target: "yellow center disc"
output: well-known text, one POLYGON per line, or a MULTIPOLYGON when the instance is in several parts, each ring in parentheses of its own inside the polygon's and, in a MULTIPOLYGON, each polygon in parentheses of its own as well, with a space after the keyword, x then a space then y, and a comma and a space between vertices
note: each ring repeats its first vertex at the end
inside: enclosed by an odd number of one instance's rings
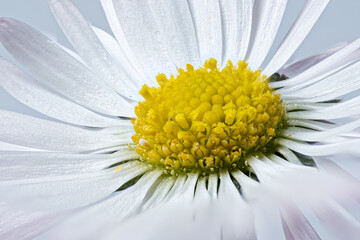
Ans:
POLYGON ((157 76, 158 87, 143 86, 140 93, 145 99, 134 109, 137 116, 133 121, 135 133, 132 138, 136 146, 136 152, 141 156, 143 160, 157 166, 161 166, 173 174, 182 171, 191 171, 195 169, 207 173, 216 171, 220 169, 243 169, 247 167, 246 160, 248 155, 271 150, 272 142, 285 117, 285 111, 279 94, 275 94, 269 86, 265 76, 261 76, 260 70, 254 72, 247 68, 247 63, 239 61, 237 67, 229 60, 225 69, 219 70, 216 59, 210 59, 204 63, 204 67, 194 70, 193 65, 187 65, 187 70, 180 69, 177 77, 171 76, 167 78, 163 73, 157 76))

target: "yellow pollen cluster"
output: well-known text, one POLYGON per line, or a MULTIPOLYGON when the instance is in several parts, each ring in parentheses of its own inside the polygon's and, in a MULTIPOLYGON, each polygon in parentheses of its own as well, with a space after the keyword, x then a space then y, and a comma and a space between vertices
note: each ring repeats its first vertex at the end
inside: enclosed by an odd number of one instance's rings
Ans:
POLYGON ((260 70, 254 72, 249 69, 246 62, 240 60, 236 66, 229 60, 226 67, 220 70, 215 59, 210 59, 205 62, 204 67, 195 70, 192 65, 187 65, 186 70, 179 69, 177 78, 172 75, 168 79, 163 73, 157 76, 158 87, 143 86, 140 93, 145 99, 134 109, 137 116, 133 121, 135 133, 132 138, 136 146, 136 152, 141 156, 143 160, 157 166, 162 166, 171 173, 198 169, 203 172, 211 172, 221 169, 239 169, 246 168, 246 156, 253 153, 266 151, 285 117, 285 113, 279 94, 274 94, 267 81, 265 76, 261 76, 260 70))

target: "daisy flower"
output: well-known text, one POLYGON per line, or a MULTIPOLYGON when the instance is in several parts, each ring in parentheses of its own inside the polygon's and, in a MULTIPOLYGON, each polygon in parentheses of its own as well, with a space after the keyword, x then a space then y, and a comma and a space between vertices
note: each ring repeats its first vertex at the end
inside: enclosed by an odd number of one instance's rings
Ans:
POLYGON ((293 239, 356 239, 360 234, 359 212, 360 190, 358 168, 351 171, 341 168, 343 159, 358 167, 359 153, 360 101, 355 92, 360 89, 360 39, 328 50, 291 64, 287 62, 310 31, 327 5, 329 0, 308 0, 274 54, 268 56, 287 4, 287 0, 222 0, 218 1, 182 0, 166 1, 100 0, 114 36, 89 24, 70 0, 48 0, 54 15, 74 50, 70 50, 24 23, 10 18, 0 18, 0 42, 22 68, 0 57, 0 85, 17 100, 51 119, 43 119, 4 110, 0 110, 0 239, 293 239), (266 56, 271 60, 264 65, 266 56))

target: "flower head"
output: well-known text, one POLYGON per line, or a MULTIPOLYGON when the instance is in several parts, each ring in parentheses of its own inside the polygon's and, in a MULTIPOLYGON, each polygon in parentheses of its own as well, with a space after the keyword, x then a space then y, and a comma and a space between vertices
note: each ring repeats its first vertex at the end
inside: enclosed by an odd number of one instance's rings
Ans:
POLYGON ((0 238, 9 239, 29 238, 62 239, 276 239, 280 236, 290 239, 327 239, 328 233, 347 239, 358 236, 360 225, 350 207, 358 208, 360 193, 358 174, 350 174, 339 166, 341 158, 356 162, 359 157, 359 97, 341 98, 359 89, 359 57, 360 39, 292 64, 286 63, 314 25, 327 4, 327 0, 309 0, 268 64, 263 64, 276 35, 286 6, 286 0, 198 1, 166 1, 100 0, 115 38, 100 29, 90 25, 70 0, 48 0, 54 15, 76 52, 69 50, 22 22, 7 18, 0 18, 0 42, 25 70, 0 57, 0 84, 10 94, 24 104, 53 119, 47 120, 1 110, 0 143, 0 238))

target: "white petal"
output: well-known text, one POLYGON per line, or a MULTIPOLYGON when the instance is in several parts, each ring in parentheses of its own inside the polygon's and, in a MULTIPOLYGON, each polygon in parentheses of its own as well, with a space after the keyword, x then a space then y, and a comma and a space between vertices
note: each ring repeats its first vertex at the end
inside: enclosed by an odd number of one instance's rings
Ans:
POLYGON ((24 104, 42 113, 59 120, 79 125, 97 127, 101 127, 119 125, 130 122, 122 120, 104 117, 94 113, 83 107, 60 96, 44 86, 4 59, 0 57, 0 86, 4 88, 8 93, 24 104))
POLYGON ((87 154, 74 154, 64 153, 42 152, 1 152, 0 159, 0 180, 13 180, 35 178, 39 177, 58 176, 73 174, 96 172, 111 166, 116 163, 119 163, 125 160, 131 160, 140 158, 130 150, 114 154, 101 154, 97 155, 87 154))
POLYGON ((287 2, 287 0, 257 0, 254 4, 253 15, 252 34, 251 32, 250 45, 247 54, 247 61, 251 69, 255 70, 259 69, 260 66, 267 55, 270 48, 274 40, 281 22, 287 2))
POLYGON ((348 44, 346 43, 341 43, 340 45, 324 51, 311 56, 299 61, 286 65, 278 71, 283 74, 284 74, 290 78, 292 78, 297 75, 303 72, 309 68, 323 60, 342 48, 348 44))
POLYGON ((35 148, 30 148, 17 145, 11 144, 5 142, 1 142, 0 140, 0 152, 7 151, 34 151, 36 152, 43 151, 35 148))
POLYGON ((294 204, 289 206, 285 205, 282 208, 281 214, 282 212, 283 221, 287 226, 291 234, 294 238, 295 239, 309 239, 320 240, 320 238, 317 233, 306 218, 305 217, 294 204))
POLYGON ((208 179, 208 186, 207 188, 210 195, 213 199, 217 199, 218 183, 218 178, 217 174, 211 174, 208 179))
POLYGON ((0 141, 16 144, 29 147, 52 150, 65 151, 79 151, 94 150, 117 145, 124 144, 131 142, 129 138, 125 140, 117 136, 111 136, 97 133, 90 130, 87 130, 72 126, 59 123, 36 118, 12 112, 0 110, 0 116, 2 123, 0 126, 0 141))
POLYGON ((356 128, 360 127, 360 120, 356 120, 349 123, 334 127, 328 130, 324 131, 317 131, 305 129, 304 128, 292 127, 287 128, 282 134, 284 135, 282 136, 290 136, 291 139, 295 139, 299 140, 312 142, 313 141, 321 141, 321 140, 345 133, 346 133, 356 128))
POLYGON ((333 104, 327 107, 324 107, 312 110, 304 111, 290 112, 286 115, 291 119, 336 119, 349 117, 354 116, 358 116, 360 113, 360 104, 359 100, 360 98, 359 96, 344 102, 336 103, 338 104, 333 104))
POLYGON ((267 206, 265 207, 260 204, 257 204, 254 208, 256 236, 258 240, 262 240, 275 239, 283 240, 287 239, 285 238, 281 223, 281 216, 280 216, 278 208, 274 206, 267 206))
POLYGON ((128 102, 124 100, 115 92, 98 79, 93 72, 88 69, 73 57, 62 49, 59 45, 42 34, 23 23, 13 19, 8 19, 2 18, 0 21, 0 41, 4 46, 14 57, 18 61, 38 78, 45 82, 65 96, 91 109, 107 114, 121 116, 134 116, 133 110, 128 102))
POLYGON ((149 200, 145 202, 143 206, 140 208, 143 210, 149 209, 155 207, 161 203, 167 195, 170 190, 173 186, 175 182, 175 180, 173 177, 169 177, 165 179, 156 187, 156 188, 154 192, 151 196, 149 200))
POLYGON ((138 60, 142 63, 149 78, 153 80, 153 85, 156 85, 155 76, 160 73, 165 73, 166 75, 178 73, 176 67, 172 62, 169 54, 167 45, 162 36, 159 28, 156 24, 156 21, 151 11, 149 3, 145 1, 119 0, 113 0, 114 7, 119 21, 127 41, 138 60))
POLYGON ((210 58, 214 58, 221 63, 222 55, 222 49, 223 45, 222 40, 222 33, 221 18, 219 2, 211 0, 209 1, 196 0, 188 1, 196 33, 200 56, 201 63, 203 63, 210 58))
POLYGON ((333 99, 351 92, 356 90, 360 88, 360 84, 357 79, 360 74, 360 61, 352 65, 341 70, 323 79, 316 83, 299 90, 292 92, 282 93, 282 97, 287 98, 299 98, 304 99, 304 101, 318 102, 333 99))
POLYGON ((338 155, 327 157, 314 157, 313 159, 318 167, 321 168, 325 169, 327 172, 337 174, 341 176, 342 178, 347 179, 350 181, 360 181, 360 165, 357 157, 352 156, 345 154, 341 154, 343 155, 338 155))
POLYGON ((360 142, 360 140, 358 139, 349 141, 333 143, 332 144, 316 145, 309 145, 285 139, 278 139, 279 144, 291 149, 302 154, 310 156, 327 156, 341 153, 345 153, 359 156, 360 154, 360 149, 357 147, 360 142))
POLYGON ((356 219, 350 214, 338 203, 333 200, 329 199, 326 201, 321 202, 321 204, 317 204, 313 206, 313 210, 315 213, 330 232, 339 239, 355 239, 355 236, 360 236, 360 222, 356 219))
POLYGON ((282 154, 289 162, 296 164, 301 164, 301 162, 295 154, 289 149, 285 147, 281 146, 278 148, 278 152, 282 154))
MULTIPOLYGON (((346 71, 346 67, 347 68, 356 62, 358 62, 360 57, 360 48, 359 48, 348 55, 342 58, 331 66, 327 68, 327 69, 320 72, 315 72, 313 76, 311 78, 307 79, 306 78, 301 80, 295 85, 290 85, 280 89, 279 90, 282 94, 287 93, 285 94, 290 94, 300 89, 305 88, 326 78, 342 70, 346 71)), ((285 80, 290 82, 293 80, 289 79, 291 80, 285 80)))
POLYGON ((243 173, 240 171, 233 171, 235 172, 231 172, 231 174, 236 180, 239 183, 242 188, 242 192, 246 200, 251 201, 255 200, 259 192, 259 189, 261 192, 261 184, 258 182, 248 177, 243 173))
POLYGON ((58 0, 49 0, 50 5, 55 16, 60 26, 65 34, 76 50, 88 65, 99 77, 102 80, 109 83, 112 88, 113 88, 122 95, 131 99, 139 99, 137 93, 138 85, 121 72, 118 65, 106 50, 97 37, 86 20, 70 0, 56 1, 58 0))
POLYGON ((222 60, 224 65, 228 59, 236 63, 240 60, 244 60, 248 47, 250 38, 252 19, 252 14, 253 0, 227 0, 223 1, 220 1, 220 7, 222 20, 223 44, 223 53, 222 60))
POLYGON ((178 176, 178 177, 175 182, 171 189, 164 199, 163 204, 165 204, 169 203, 178 205, 179 204, 183 204, 192 202, 194 195, 194 191, 196 183, 198 179, 198 174, 196 173, 192 173, 187 176, 183 175, 178 176))
POLYGON ((116 172, 113 168, 104 170, 97 173, 87 173, 72 175, 68 175, 40 178, 2 182, 2 191, 7 191, 1 198, 10 204, 22 206, 34 209, 55 211, 71 209, 85 206, 105 198, 115 191, 126 182, 148 170, 148 166, 134 161, 122 164, 122 169, 116 172))
POLYGON ((194 26, 187 1, 185 0, 149 0, 150 10, 153 14, 155 22, 158 26, 162 36, 167 45, 167 49, 171 59, 178 68, 185 68, 187 63, 199 67, 200 63, 199 51, 194 26))
POLYGON ((118 192, 103 201, 97 203, 72 216, 65 221, 41 236, 41 239, 99 239, 103 239, 114 227, 119 228, 125 223, 120 222, 127 216, 133 213, 141 204, 151 187, 161 175, 161 171, 151 171, 142 176, 136 184, 124 190, 118 192))
POLYGON ((50 214, 42 212, 29 212, 22 210, 12 208, 5 204, 0 203, 0 239, 32 239, 41 233, 45 231, 61 220, 65 218, 69 213, 64 212, 60 213, 50 214))
POLYGON ((125 54, 116 39, 115 39, 109 34, 103 30, 94 26, 92 26, 92 28, 94 32, 97 36, 107 51, 112 57, 119 65, 119 69, 124 73, 128 76, 127 77, 131 79, 136 82, 137 86, 141 87, 144 83, 145 83, 143 79, 145 77, 135 69, 133 67, 125 55, 125 54))
POLYGON ((284 39, 274 55, 268 64, 265 68, 262 73, 269 76, 281 68, 291 56, 295 51, 308 34, 317 21, 323 11, 327 5, 330 0, 308 0, 306 4, 302 10, 300 14, 291 28, 284 39))
POLYGON ((167 201, 177 196, 178 193, 180 192, 184 185, 186 181, 186 176, 182 175, 178 176, 174 184, 169 192, 164 199, 164 201, 167 201))
POLYGON ((222 172, 220 178, 220 182, 218 196, 218 202, 219 216, 221 220, 221 224, 222 232, 223 239, 250 239, 255 238, 256 234, 255 231, 253 215, 252 209, 249 203, 246 203, 241 196, 239 190, 237 189, 232 181, 228 172, 222 172))
POLYGON ((343 65, 349 64, 355 59, 359 57, 359 51, 357 51, 360 46, 360 38, 359 38, 333 54, 327 58, 308 69, 300 74, 296 76, 291 79, 286 80, 277 82, 272 82, 270 85, 275 88, 287 86, 295 88, 299 88, 301 86, 300 83, 305 83, 309 81, 315 81, 314 78, 319 76, 323 76, 319 79, 329 75, 337 70, 343 65))
MULTIPOLYGON (((144 71, 143 67, 139 61, 135 56, 129 45, 128 41, 126 39, 123 31, 116 14, 112 0, 100 0, 108 22, 113 33, 119 44, 119 45, 129 61, 135 70, 139 71, 139 74, 144 75, 144 71)), ((145 79, 148 77, 143 78, 147 83, 149 86, 149 79, 145 79)))

